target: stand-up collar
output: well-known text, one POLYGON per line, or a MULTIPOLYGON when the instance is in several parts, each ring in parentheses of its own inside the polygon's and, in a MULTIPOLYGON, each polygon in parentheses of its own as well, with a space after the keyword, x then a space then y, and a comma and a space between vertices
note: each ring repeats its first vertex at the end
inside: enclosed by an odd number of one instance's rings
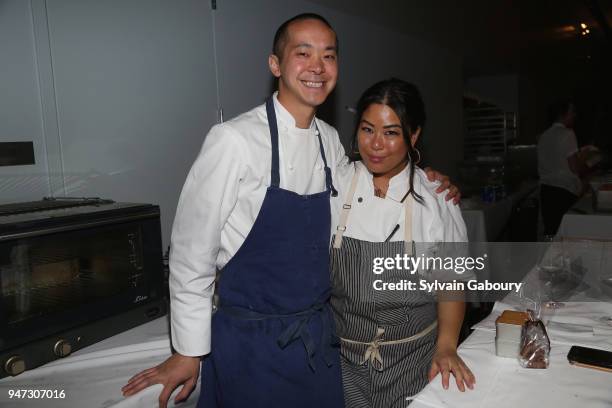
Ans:
MULTIPOLYGON (((273 99, 275 110, 277 115, 277 119, 282 122, 291 129, 302 130, 308 130, 306 129, 298 128, 296 125, 295 120, 293 116, 278 100, 278 90, 273 95, 273 99)), ((314 116, 308 129, 313 129, 315 125, 314 116)))
MULTIPOLYGON (((404 169, 400 172, 391 178, 389 182, 389 187, 387 192, 386 197, 394 201, 401 201, 408 189, 409 183, 410 167, 408 163, 404 169)), ((374 188, 373 179, 373 175, 367 167, 362 161, 358 161, 355 165, 362 168, 363 172, 368 175, 368 179, 373 189, 374 188)))

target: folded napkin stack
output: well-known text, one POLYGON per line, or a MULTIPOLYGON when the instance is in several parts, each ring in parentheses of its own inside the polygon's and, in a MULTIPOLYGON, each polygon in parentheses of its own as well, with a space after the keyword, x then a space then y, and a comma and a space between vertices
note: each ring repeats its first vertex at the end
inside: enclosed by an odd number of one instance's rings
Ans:
POLYGON ((509 310, 505 310, 496 320, 496 335, 495 339, 496 349, 496 356, 515 358, 518 356, 521 339, 521 332, 523 324, 528 320, 528 315, 524 312, 509 310))

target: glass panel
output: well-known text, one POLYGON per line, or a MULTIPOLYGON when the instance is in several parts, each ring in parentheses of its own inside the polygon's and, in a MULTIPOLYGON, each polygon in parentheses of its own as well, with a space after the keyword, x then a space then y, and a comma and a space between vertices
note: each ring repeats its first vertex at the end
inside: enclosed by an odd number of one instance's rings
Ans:
POLYGON ((100 228, 91 228, 68 233, 57 234, 0 243, 0 292, 2 296, 2 303, 0 311, 0 321, 8 325, 34 317, 38 317, 69 309, 79 308, 84 305, 113 297, 136 288, 140 288, 146 284, 143 268, 142 234, 139 226, 131 224, 100 228))

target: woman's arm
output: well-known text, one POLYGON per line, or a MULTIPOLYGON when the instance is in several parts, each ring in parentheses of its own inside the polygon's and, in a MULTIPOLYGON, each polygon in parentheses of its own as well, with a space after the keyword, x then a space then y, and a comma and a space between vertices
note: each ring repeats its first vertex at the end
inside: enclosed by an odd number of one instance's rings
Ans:
POLYGON ((454 375, 459 390, 463 392, 466 386, 472 390, 475 383, 475 378, 470 370, 457 353, 457 346, 459 335, 463 320, 465 311, 465 302, 458 299, 463 299, 463 292, 459 291, 447 291, 443 292, 438 292, 438 336, 429 376, 431 382, 439 372, 442 377, 442 384, 444 389, 448 389, 449 385, 450 372, 454 375))

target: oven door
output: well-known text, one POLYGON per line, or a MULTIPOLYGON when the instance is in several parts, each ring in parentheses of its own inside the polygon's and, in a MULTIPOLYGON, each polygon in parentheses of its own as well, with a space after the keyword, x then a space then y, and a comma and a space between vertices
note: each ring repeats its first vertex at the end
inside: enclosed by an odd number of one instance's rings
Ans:
POLYGON ((6 350, 24 343, 133 309, 163 296, 163 274, 160 224, 158 216, 111 219, 91 224, 69 226, 60 232, 42 233, 0 242, 0 350, 6 350))

